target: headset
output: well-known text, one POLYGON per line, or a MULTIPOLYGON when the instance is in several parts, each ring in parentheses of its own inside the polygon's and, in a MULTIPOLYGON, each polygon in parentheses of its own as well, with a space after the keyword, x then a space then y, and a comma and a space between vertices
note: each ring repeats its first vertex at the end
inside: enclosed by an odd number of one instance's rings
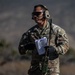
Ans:
MULTIPOLYGON (((33 13, 37 7, 41 7, 43 10, 43 17, 46 19, 50 19, 50 15, 48 10, 47 7, 41 4, 37 4, 39 5, 35 5, 34 8, 33 12, 31 13, 33 13)), ((34 15, 32 14, 32 19, 34 19, 34 15)))

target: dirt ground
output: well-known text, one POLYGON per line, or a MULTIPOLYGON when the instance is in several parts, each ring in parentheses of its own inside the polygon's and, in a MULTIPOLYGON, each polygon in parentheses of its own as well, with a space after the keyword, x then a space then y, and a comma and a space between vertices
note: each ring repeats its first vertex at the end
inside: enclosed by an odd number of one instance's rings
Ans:
POLYGON ((68 65, 64 65, 60 66, 61 70, 60 68, 61 72, 61 75, 75 75, 75 64, 66 64, 68 65))
MULTIPOLYGON (((30 65, 30 61, 15 61, 11 62, 7 62, 3 64, 0 64, 0 75, 27 75, 27 70, 28 70, 30 65)), ((66 64, 68 65, 63 65, 59 67, 61 68, 60 71, 61 69, 61 74, 59 75, 75 75, 75 64, 66 64)))

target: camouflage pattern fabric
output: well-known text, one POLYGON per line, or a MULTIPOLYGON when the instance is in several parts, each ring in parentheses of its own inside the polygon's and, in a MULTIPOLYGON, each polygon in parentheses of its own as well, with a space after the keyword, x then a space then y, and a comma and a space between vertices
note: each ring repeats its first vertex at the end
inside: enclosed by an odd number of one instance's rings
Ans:
MULTIPOLYGON (((63 29, 57 25, 53 24, 52 25, 52 29, 53 29, 51 33, 51 38, 50 45, 55 47, 57 52, 59 55, 63 55, 68 51, 69 47, 69 43, 67 35, 65 31, 63 30, 65 29, 63 29)), ((36 25, 28 30, 26 33, 24 33, 20 41, 19 47, 20 49, 20 46, 27 44, 29 42, 34 42, 35 39, 38 39, 43 37, 47 37, 48 41, 49 39, 49 33, 50 29, 49 25, 50 27, 49 22, 47 22, 47 25, 45 27, 41 28, 40 29, 38 25, 36 25), (32 34, 31 35, 30 39, 28 39, 27 35, 28 37, 28 33, 32 34)), ((40 63, 42 62, 43 54, 42 56, 38 54, 37 50, 36 49, 35 47, 32 51, 32 57, 31 64, 29 72, 34 72, 31 74, 29 73, 29 75, 34 75, 34 74, 37 75, 41 75, 41 73, 39 70, 40 74, 36 73, 38 72, 36 71, 40 69, 40 63)), ((59 57, 53 60, 49 60, 48 62, 48 66, 50 71, 50 75, 59 75, 60 71, 59 66, 60 60, 59 62, 59 57)))

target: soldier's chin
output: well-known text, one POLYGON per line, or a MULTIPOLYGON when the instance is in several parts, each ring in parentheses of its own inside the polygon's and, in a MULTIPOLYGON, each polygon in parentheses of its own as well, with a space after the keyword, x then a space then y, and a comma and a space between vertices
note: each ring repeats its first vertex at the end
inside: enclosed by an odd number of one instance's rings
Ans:
POLYGON ((43 20, 37 20, 36 22, 40 24, 42 21, 43 20))

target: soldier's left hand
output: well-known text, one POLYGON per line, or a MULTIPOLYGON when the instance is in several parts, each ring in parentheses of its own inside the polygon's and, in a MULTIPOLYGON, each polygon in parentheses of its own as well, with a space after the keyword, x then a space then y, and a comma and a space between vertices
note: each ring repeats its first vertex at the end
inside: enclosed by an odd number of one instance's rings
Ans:
POLYGON ((48 54, 50 60, 52 60, 58 57, 58 54, 56 50, 57 48, 53 46, 47 46, 44 48, 48 50, 47 54, 48 54))

